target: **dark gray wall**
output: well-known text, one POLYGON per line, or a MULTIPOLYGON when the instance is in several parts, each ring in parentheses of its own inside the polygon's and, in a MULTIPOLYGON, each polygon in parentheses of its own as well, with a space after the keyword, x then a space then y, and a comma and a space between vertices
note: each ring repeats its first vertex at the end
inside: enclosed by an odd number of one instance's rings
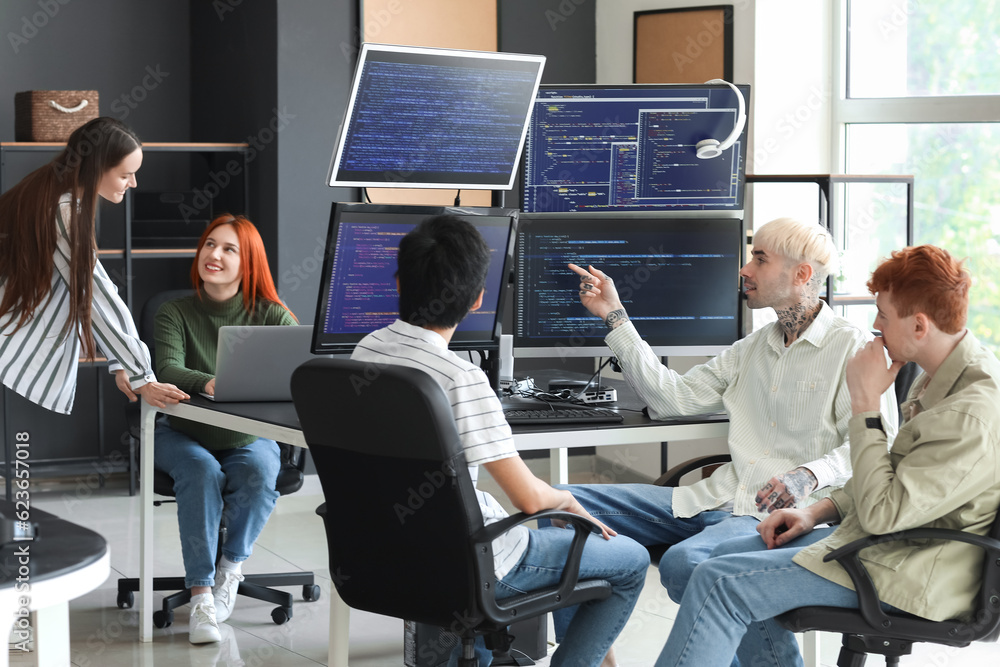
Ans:
POLYGON ((190 0, 191 19, 190 26, 192 58, 191 93, 191 140, 203 142, 244 142, 249 144, 249 211, 231 210, 227 212, 245 214, 255 223, 264 241, 273 274, 277 258, 279 216, 277 208, 278 153, 282 122, 277 111, 276 19, 277 0, 255 0, 251 2, 190 0))
POLYGON ((101 114, 115 117, 129 124, 144 141, 190 141, 190 40, 188 6, 182 2, 136 2, 128 0, 88 0, 84 2, 39 2, 35 0, 4 0, 0 6, 0 141, 14 141, 14 93, 26 90, 98 90, 101 114))
POLYGON ((339 125, 345 108, 356 57, 358 14, 355 0, 279 0, 277 22, 278 105, 290 118, 278 143, 278 178, 277 182, 279 231, 277 283, 280 295, 303 323, 313 323, 317 303, 320 275, 331 204, 337 201, 358 201, 358 189, 327 187, 325 181, 339 125))
POLYGON ((547 57, 542 83, 596 83, 596 45, 595 0, 499 0, 500 51, 541 54, 547 57))

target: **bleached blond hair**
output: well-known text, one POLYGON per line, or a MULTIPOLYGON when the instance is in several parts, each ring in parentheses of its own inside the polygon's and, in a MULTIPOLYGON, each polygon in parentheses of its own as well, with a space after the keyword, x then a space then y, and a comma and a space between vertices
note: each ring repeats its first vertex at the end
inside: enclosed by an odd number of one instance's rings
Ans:
POLYGON ((782 255, 789 261, 796 263, 806 262, 812 266, 815 280, 824 281, 829 275, 837 270, 838 260, 838 251, 828 230, 816 223, 809 223, 787 217, 773 220, 763 225, 754 232, 754 245, 782 255))

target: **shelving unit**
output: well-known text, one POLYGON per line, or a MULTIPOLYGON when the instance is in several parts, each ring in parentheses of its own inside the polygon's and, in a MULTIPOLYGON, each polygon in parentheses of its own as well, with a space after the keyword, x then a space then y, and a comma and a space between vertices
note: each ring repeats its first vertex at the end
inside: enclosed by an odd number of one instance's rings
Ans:
MULTIPOLYGON (((47 474, 55 476, 76 475, 82 478, 85 487, 96 472, 98 484, 103 485, 105 474, 127 469, 130 464, 127 455, 110 462, 106 445, 105 392, 107 359, 81 360, 76 405, 72 416, 55 415, 53 419, 43 419, 40 413, 48 413, 3 387, 0 397, 3 418, 2 433, 5 456, 3 472, 7 500, 12 496, 11 467, 14 433, 12 418, 32 413, 32 447, 36 453, 32 458, 32 479, 47 474), (67 449, 80 449, 69 456, 44 456, 47 448, 50 454, 65 453, 67 449), (65 441, 75 441, 75 445, 65 446, 65 441), (93 414, 80 415, 83 409, 93 414), (89 446, 96 437, 96 447, 89 446)), ((214 199, 225 190, 234 210, 241 205, 244 213, 249 210, 249 163, 252 158, 249 145, 245 143, 143 143, 144 167, 139 176, 141 190, 148 189, 144 177, 159 155, 170 154, 198 156, 203 160, 196 166, 191 161, 180 170, 160 170, 172 178, 179 172, 187 173, 189 182, 214 199), (232 156, 220 169, 216 159, 227 154, 232 156), (242 189, 238 197, 232 197, 231 187, 242 189)), ((136 299, 136 277, 145 277, 142 271, 134 273, 134 261, 192 259, 196 248, 133 248, 134 209, 131 189, 124 200, 123 230, 120 242, 106 243, 98 251, 98 257, 118 284, 125 302, 136 318, 143 302, 136 299)), ((32 170, 44 164, 65 147, 65 143, 37 142, 0 142, 0 193, 5 191, 32 170), (26 163, 20 167, 14 163, 21 159, 26 163)), ((161 276, 151 276, 156 283, 161 276)))

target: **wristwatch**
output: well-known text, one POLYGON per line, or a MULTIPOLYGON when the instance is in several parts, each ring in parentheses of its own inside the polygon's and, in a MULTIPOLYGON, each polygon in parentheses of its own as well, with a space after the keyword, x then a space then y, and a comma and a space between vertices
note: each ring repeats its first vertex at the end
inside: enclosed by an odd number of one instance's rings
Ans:
POLYGON ((873 429, 877 429, 885 433, 885 430, 880 416, 876 417, 869 417, 865 418, 866 428, 873 429))

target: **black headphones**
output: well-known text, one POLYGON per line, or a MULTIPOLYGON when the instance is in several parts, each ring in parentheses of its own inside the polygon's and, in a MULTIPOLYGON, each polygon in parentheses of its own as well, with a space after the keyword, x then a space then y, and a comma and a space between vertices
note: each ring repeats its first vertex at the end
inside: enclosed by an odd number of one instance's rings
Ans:
POLYGON ((721 143, 715 139, 705 139, 698 142, 695 147, 697 157, 701 159, 708 159, 718 157, 724 151, 734 144, 745 126, 746 118, 745 100, 740 90, 734 85, 722 79, 713 79, 706 82, 706 84, 724 84, 730 87, 736 94, 738 101, 738 112, 736 122, 730 135, 721 143))

